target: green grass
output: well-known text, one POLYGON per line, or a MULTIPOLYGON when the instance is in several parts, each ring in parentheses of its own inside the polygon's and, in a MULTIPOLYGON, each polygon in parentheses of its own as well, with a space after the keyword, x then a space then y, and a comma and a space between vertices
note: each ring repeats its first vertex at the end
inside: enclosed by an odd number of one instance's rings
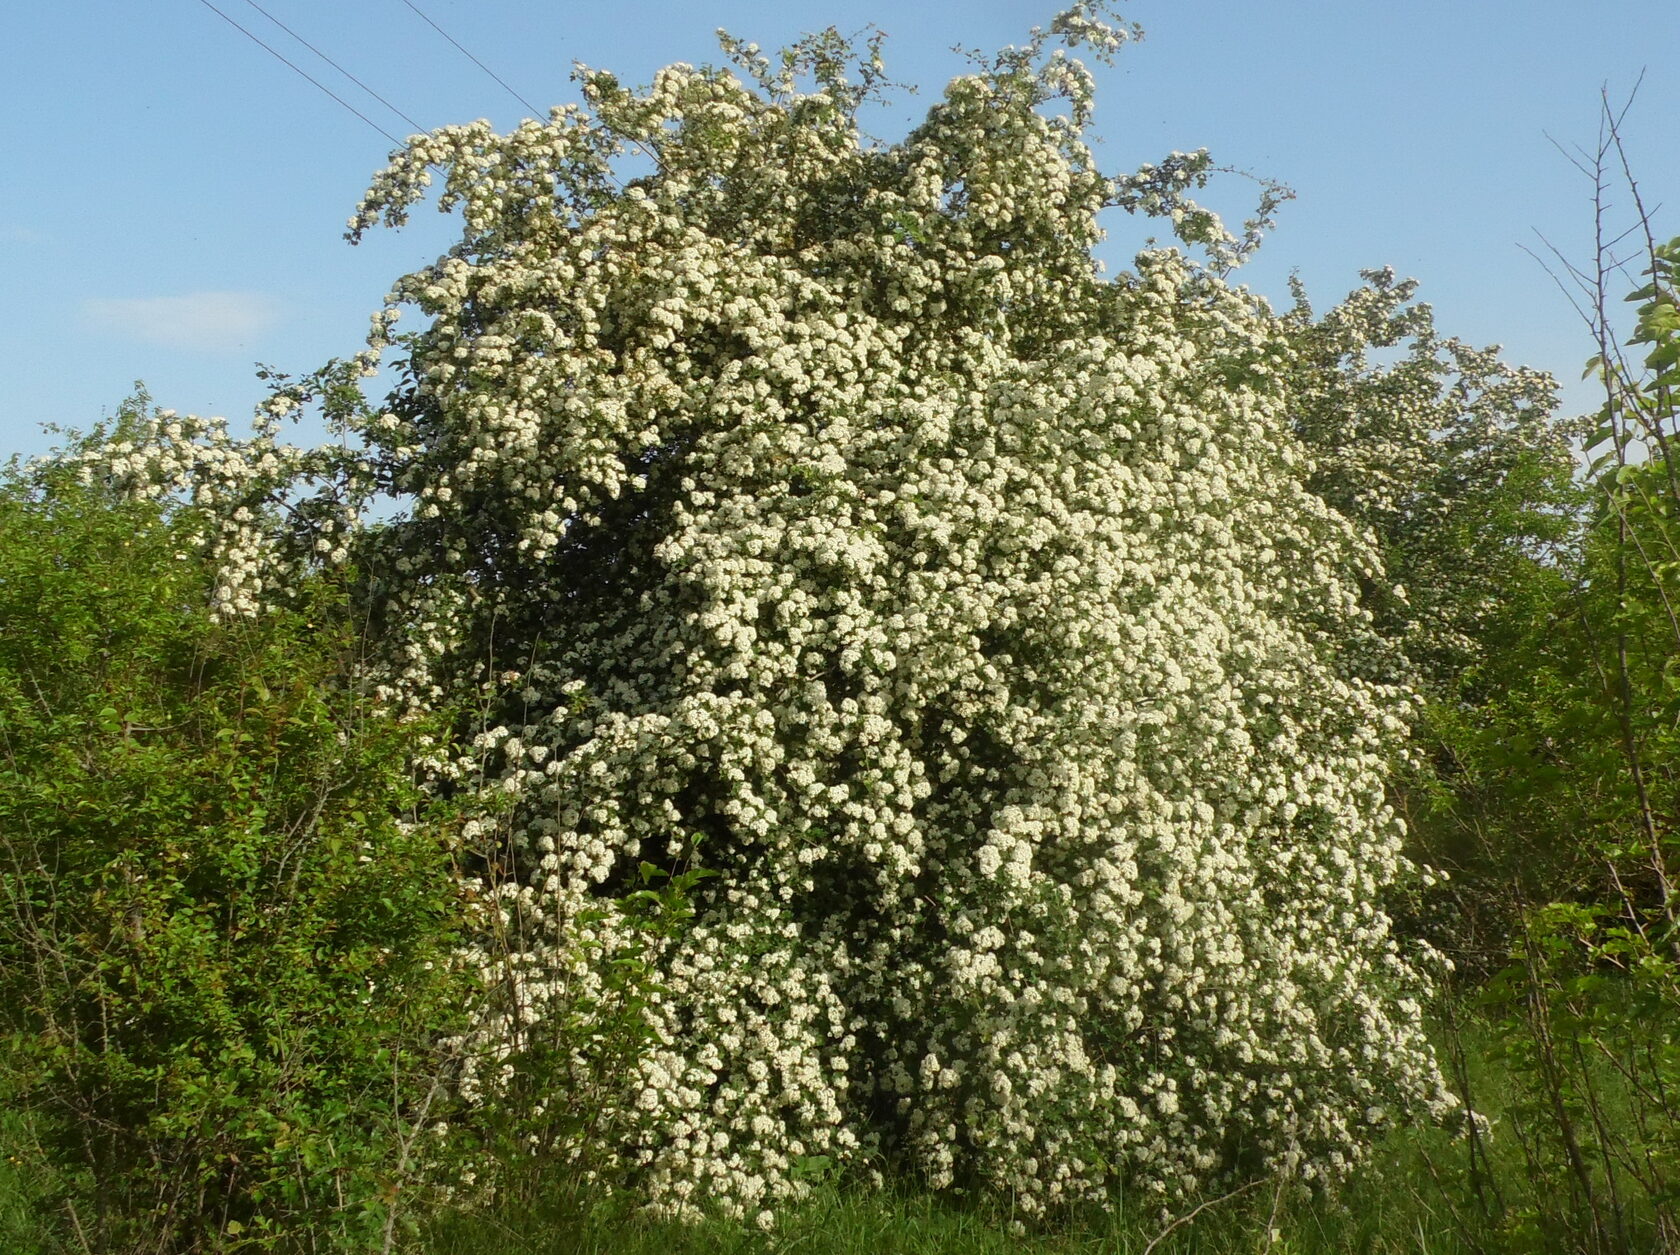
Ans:
POLYGON ((1280 1192, 1267 1183, 1234 1196, 1181 1203, 1171 1220, 1203 1208, 1169 1232, 1157 1206, 1144 1204, 1062 1216, 1051 1226, 1013 1237, 1008 1204, 996 1200, 952 1198, 903 1185, 881 1189, 823 1185, 801 1204, 783 1209, 771 1234, 716 1217, 693 1227, 634 1215, 590 1215, 588 1208, 562 1193, 545 1203, 527 1203, 475 1215, 445 1218, 428 1232, 428 1255, 792 1255, 1141 1255, 1155 1243, 1151 1255, 1397 1255, 1401 1252, 1466 1255, 1479 1249, 1461 1237, 1472 1218, 1462 1214, 1462 1200, 1448 1202, 1435 1177, 1451 1190, 1461 1150, 1441 1131, 1399 1131, 1381 1148, 1371 1163, 1334 1195, 1280 1192))
POLYGON ((507 1211, 493 1217, 460 1218, 435 1230, 426 1248, 428 1255, 747 1255, 800 1252, 804 1255, 881 1255, 1141 1255, 1154 1242, 1157 1255, 1223 1255, 1263 1251, 1284 1255, 1319 1253, 1457 1252, 1470 1250, 1454 1234, 1450 1219, 1432 1209, 1410 1188, 1361 1199, 1350 1207, 1328 1199, 1290 1201, 1261 1188, 1242 1198, 1217 1201, 1168 1233, 1162 1220, 1119 1213, 1073 1218, 1065 1229, 1011 1237, 1006 1211, 982 1204, 970 1206, 923 1192, 825 1188, 801 1205, 783 1211, 774 1232, 767 1234, 719 1219, 693 1227, 634 1218, 602 1222, 573 1209, 507 1211))
POLYGON ((4 1102, 4 1091, 0 1089, 0 1250, 9 1255, 50 1255, 54 1248, 40 1214, 38 1203, 48 1192, 50 1179, 46 1170, 31 1152, 33 1145, 24 1117, 4 1102))
MULTIPOLYGON (((1492 1031, 1472 1020, 1459 1026, 1455 1038, 1463 1053, 1463 1077, 1479 1111, 1492 1122, 1492 1135, 1474 1144, 1459 1130, 1423 1127, 1395 1130, 1353 1176, 1333 1192, 1279 1191, 1267 1183, 1230 1198, 1193 1200, 1178 1207, 1174 1220, 1202 1208, 1168 1233, 1156 1207, 1141 1206, 1059 1217, 1047 1230, 1012 1237, 1009 1207, 994 1200, 953 1198, 901 1185, 880 1190, 824 1185, 802 1204, 782 1209, 772 1234, 718 1218, 693 1227, 624 1214, 596 1214, 561 1190, 546 1200, 442 1219, 427 1232, 426 1255, 932 1255, 1196 1255, 1557 1255, 1577 1249, 1567 1234, 1542 1231, 1531 1218, 1556 1209, 1547 1184, 1533 1180, 1508 1114, 1515 1092, 1494 1049, 1492 1031), (1472 1154, 1485 1155, 1479 1175, 1470 1174, 1472 1154)), ((1625 1250, 1631 1255, 1662 1255, 1664 1247, 1636 1218, 1625 1250)), ((1441 1032, 1444 1064, 1455 1037, 1441 1032)))

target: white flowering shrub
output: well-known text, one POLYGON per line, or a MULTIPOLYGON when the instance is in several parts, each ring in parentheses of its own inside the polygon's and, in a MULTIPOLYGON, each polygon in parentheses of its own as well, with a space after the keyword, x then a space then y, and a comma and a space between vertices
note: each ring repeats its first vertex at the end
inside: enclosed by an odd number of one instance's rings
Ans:
POLYGON ((480 957, 506 1008, 479 1025, 486 1065, 468 1084, 490 1100, 549 1027, 581 1075, 610 1161, 664 1205, 762 1214, 820 1168, 891 1160, 930 1180, 1010 1191, 1028 1211, 1101 1196, 1119 1182, 1166 1196, 1257 1173, 1333 1176, 1391 1119, 1452 1106, 1419 1026, 1422 970, 1392 937, 1383 895, 1408 873, 1383 781, 1412 699, 1374 677, 1386 646, 1360 603, 1359 579, 1381 577, 1370 539, 1307 487, 1312 462, 1294 431, 1291 327, 1220 276, 1257 241, 1269 205, 1239 239, 1186 197, 1210 173, 1205 154, 1178 155, 1119 179, 1100 173, 1083 141, 1091 79, 1055 40, 1108 55, 1127 34, 1087 4, 952 84, 918 129, 891 147, 864 142, 856 116, 882 74, 875 44, 854 64, 832 33, 774 60, 726 37, 732 70, 672 65, 640 92, 580 69, 585 101, 498 136, 483 122, 416 138, 375 181, 351 228, 401 223, 435 178, 465 230, 446 258, 398 283, 373 345, 401 348, 404 385, 354 422, 367 447, 354 475, 411 500, 408 512, 347 542, 366 571, 392 702, 481 696, 475 739, 437 753, 442 786, 482 798, 483 894, 502 903, 503 933, 480 957), (607 1085, 575 1009, 605 1004, 614 962, 628 955, 658 973, 641 1011, 649 1037, 607 1085), (1161 216, 1210 260, 1155 249, 1111 281, 1091 258, 1108 206, 1161 216), (701 867, 688 924, 658 943, 600 902, 701 867), (428 323, 398 338, 395 309, 406 302, 428 323))
POLYGON ((1430 306, 1414 301, 1417 285, 1385 269, 1365 272, 1366 284, 1318 318, 1298 285, 1289 317, 1295 354, 1292 424, 1314 456, 1310 486, 1346 516, 1372 529, 1383 553, 1386 580, 1365 590, 1381 632, 1397 643, 1414 679, 1434 697, 1481 700, 1488 689, 1475 672, 1507 630, 1501 620, 1528 621, 1541 612, 1533 605, 1536 576, 1569 533, 1575 463, 1570 438, 1583 433, 1553 419, 1557 384, 1547 373, 1502 363, 1496 347, 1479 349, 1436 332, 1430 306), (1374 360, 1384 351, 1396 361, 1374 360))

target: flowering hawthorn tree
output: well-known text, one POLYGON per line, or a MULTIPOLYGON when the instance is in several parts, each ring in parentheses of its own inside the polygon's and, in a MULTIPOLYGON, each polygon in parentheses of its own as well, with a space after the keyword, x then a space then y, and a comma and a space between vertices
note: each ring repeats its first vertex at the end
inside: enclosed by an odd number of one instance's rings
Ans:
MULTIPOLYGON (((1390 933, 1383 893, 1407 873, 1383 775, 1411 705, 1404 689, 1380 682, 1369 660, 1386 648, 1360 604, 1359 578, 1378 576, 1369 538, 1308 488, 1305 449, 1292 431, 1291 329, 1222 272, 1254 246, 1265 213, 1237 239, 1186 195, 1209 174, 1205 154, 1176 155, 1135 175, 1097 170, 1083 139, 1092 81, 1056 42, 1108 54, 1128 35, 1080 4, 1048 31, 956 80, 906 139, 866 143, 857 113, 881 81, 877 44, 854 64, 832 32, 777 60, 724 38, 733 69, 670 67, 637 92, 581 69, 585 101, 498 136, 483 122, 412 139, 374 183, 352 232, 396 223, 443 177, 442 207, 461 209, 462 240, 435 265, 402 279, 372 349, 402 349, 403 386, 365 413, 339 380, 329 398, 367 447, 336 469, 338 487, 293 505, 292 521, 227 536, 230 610, 273 596, 286 562, 349 556, 370 573, 394 703, 479 694, 484 718, 470 744, 438 748, 440 783, 483 799, 484 888, 512 939, 483 965, 515 974, 480 1034, 493 1061, 468 1087, 491 1094, 515 1067, 522 1042, 596 1002, 613 957, 637 943, 622 918, 595 908, 643 879, 704 865, 695 918, 656 955, 649 1038, 600 1104, 613 1152, 663 1202, 754 1211, 800 1190, 801 1169, 885 1153, 941 1185, 967 1182, 1013 1192, 1028 1210, 1097 1197, 1120 1179, 1166 1195, 1268 1171, 1331 1175, 1359 1156, 1374 1128, 1450 1102, 1418 1024, 1422 977, 1390 933), (1106 207, 1168 218, 1210 261, 1156 248, 1107 280, 1091 258, 1106 207), (358 528, 353 503, 373 484, 412 501, 395 522, 358 528), (419 310, 424 331, 395 336, 396 306, 419 310)), ((137 482, 202 483, 180 440, 123 453, 137 482)), ((332 480, 322 452, 276 462, 332 480)), ((305 388, 276 393, 276 413, 305 399, 305 388)))

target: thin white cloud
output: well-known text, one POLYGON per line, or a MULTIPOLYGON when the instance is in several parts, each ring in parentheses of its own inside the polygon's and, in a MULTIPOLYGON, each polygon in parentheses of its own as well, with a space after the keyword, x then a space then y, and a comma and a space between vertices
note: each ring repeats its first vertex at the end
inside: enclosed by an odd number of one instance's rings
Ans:
POLYGON ((134 340, 171 349, 222 353, 251 348, 255 338, 278 322, 279 302, 259 292, 198 292, 175 296, 139 298, 100 298, 84 301, 83 315, 94 326, 134 340))
POLYGON ((30 227, 15 223, 0 224, 0 243, 13 244, 42 243, 46 238, 44 234, 30 227))

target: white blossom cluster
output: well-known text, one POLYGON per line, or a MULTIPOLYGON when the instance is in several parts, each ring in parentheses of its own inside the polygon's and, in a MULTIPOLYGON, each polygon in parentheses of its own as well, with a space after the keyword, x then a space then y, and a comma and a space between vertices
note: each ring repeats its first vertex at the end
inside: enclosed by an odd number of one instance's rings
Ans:
MULTIPOLYGON (((1036 41, 1025 57, 955 80, 921 127, 891 148, 864 144, 841 69, 813 55, 816 90, 799 92, 749 46, 726 44, 744 74, 672 65, 643 92, 585 72, 585 102, 498 136, 483 122, 415 139, 376 180, 351 228, 401 222, 440 171, 463 241, 393 293, 430 321, 398 341, 383 314, 374 347, 403 343, 412 382, 362 422, 369 479, 413 497, 410 515, 368 537, 391 653, 390 691, 420 701, 483 695, 476 741, 438 751, 445 776, 484 799, 484 832, 505 843, 479 889, 501 903, 505 942, 480 956, 487 978, 514 971, 508 1002, 483 1024, 479 1093, 506 1079, 512 1043, 583 1008, 608 1007, 606 966, 639 944, 630 923, 600 905, 636 886, 639 867, 708 866, 691 924, 658 951, 649 1045, 601 1092, 618 1162, 666 1207, 712 1202, 752 1215, 799 1191, 803 1164, 898 1161, 931 1180, 1009 1190, 1029 1212, 1126 1186, 1167 1196, 1269 1170, 1334 1175, 1391 1119, 1452 1106, 1420 1027, 1418 962, 1392 938, 1383 895, 1408 873, 1383 780, 1411 700, 1348 659, 1378 648, 1358 582, 1379 575, 1368 538, 1306 487, 1312 463, 1290 426, 1294 357, 1283 319, 1172 249, 1143 253, 1134 272, 1104 280, 1090 256, 1105 207, 1173 215, 1190 158, 1119 181, 1097 172, 1080 137, 1090 81, 1036 41), (1041 107, 1059 91, 1073 93, 1072 118, 1041 107), (623 153, 653 172, 620 183, 623 153)), ((1097 5, 1081 5, 1052 32, 1100 46, 1097 5)))
MULTIPOLYGON (((236 438, 224 419, 182 415, 167 409, 135 414, 108 442, 87 446, 59 460, 72 467, 82 484, 100 481, 125 498, 163 502, 192 512, 201 549, 216 569, 211 611, 221 617, 251 617, 284 600, 301 571, 345 563, 360 531, 363 508, 374 486, 371 469, 346 447, 300 447, 280 440, 281 423, 313 396, 307 387, 278 387, 258 412, 255 434, 236 438)), ((321 377, 371 375, 377 354, 367 352, 322 371, 321 377)))

